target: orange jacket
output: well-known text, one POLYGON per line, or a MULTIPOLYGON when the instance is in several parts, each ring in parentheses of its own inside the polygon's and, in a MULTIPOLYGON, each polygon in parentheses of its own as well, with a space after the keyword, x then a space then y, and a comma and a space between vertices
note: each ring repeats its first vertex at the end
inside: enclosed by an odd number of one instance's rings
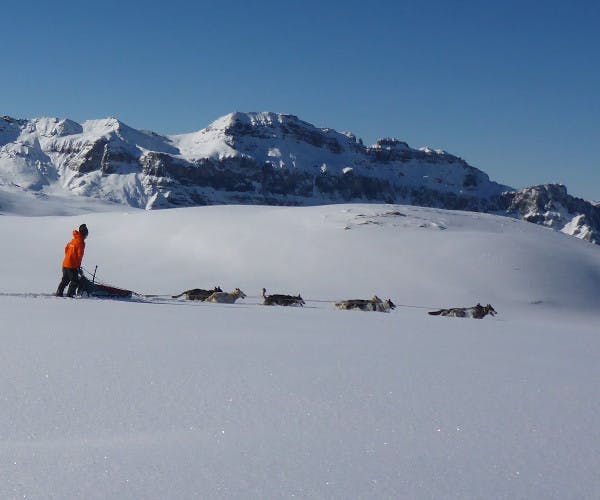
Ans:
POLYGON ((65 257, 62 264, 63 268, 75 269, 80 267, 83 257, 85 248, 85 244, 83 236, 78 231, 74 230, 73 233, 73 239, 65 246, 65 257))

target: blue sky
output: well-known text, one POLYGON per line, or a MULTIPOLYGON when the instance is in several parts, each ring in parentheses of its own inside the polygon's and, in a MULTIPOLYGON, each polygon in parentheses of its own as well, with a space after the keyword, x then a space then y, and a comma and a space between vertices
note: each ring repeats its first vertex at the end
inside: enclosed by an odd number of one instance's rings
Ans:
POLYGON ((415 147, 443 148, 488 173, 492 179, 516 187, 549 182, 563 182, 573 195, 600 201, 600 160, 596 150, 600 142, 600 4, 599 0, 543 1, 353 1, 180 1, 57 1, 6 2, 2 8, 0 114, 26 118, 45 116, 67 117, 78 121, 113 116, 135 127, 167 134, 196 131, 230 111, 269 111, 294 114, 317 126, 352 132, 369 144, 379 137, 395 136, 415 147))

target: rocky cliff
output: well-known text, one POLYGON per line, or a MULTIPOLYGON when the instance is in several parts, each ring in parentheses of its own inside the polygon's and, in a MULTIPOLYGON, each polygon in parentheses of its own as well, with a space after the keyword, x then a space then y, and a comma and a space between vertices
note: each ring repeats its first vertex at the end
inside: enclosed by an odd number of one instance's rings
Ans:
POLYGON ((517 191, 503 193, 499 198, 499 207, 504 213, 521 218, 529 222, 539 224, 594 243, 600 243, 600 207, 584 200, 569 195, 565 186, 555 184, 534 186, 517 191))

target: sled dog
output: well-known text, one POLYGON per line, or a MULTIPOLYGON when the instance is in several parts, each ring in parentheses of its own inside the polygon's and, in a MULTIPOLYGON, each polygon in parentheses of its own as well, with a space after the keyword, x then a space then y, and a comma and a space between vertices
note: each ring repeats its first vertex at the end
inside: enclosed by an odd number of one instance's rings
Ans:
POLYGON ((479 302, 476 306, 465 308, 456 308, 442 309, 435 311, 428 312, 429 315, 437 315, 455 317, 464 318, 468 317, 477 319, 481 319, 488 315, 495 316, 497 313, 495 309, 489 304, 482 306, 479 302))
POLYGON ((237 287, 233 292, 229 293, 230 292, 215 292, 206 298, 206 301, 217 303, 222 303, 233 304, 239 298, 246 298, 246 295, 237 287))
POLYGON ((296 306, 303 306, 305 303, 299 293, 297 296, 281 294, 277 294, 267 295, 265 287, 262 290, 263 304, 266 305, 296 306))
POLYGON ((397 306, 389 299, 383 301, 376 295, 369 299, 353 299, 340 301, 335 303, 334 306, 339 309, 346 310, 352 310, 352 309, 364 311, 389 312, 397 306))
POLYGON ((193 289, 187 290, 177 295, 173 295, 172 298, 178 298, 182 296, 182 295, 186 295, 186 300, 195 300, 204 301, 212 294, 216 292, 222 292, 222 290, 219 286, 215 286, 212 290, 197 289, 193 289))

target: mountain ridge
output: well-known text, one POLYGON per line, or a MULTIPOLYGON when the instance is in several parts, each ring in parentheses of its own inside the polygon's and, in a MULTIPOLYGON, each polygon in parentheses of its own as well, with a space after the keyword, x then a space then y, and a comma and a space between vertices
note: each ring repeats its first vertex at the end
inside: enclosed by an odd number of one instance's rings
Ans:
POLYGON ((564 188, 538 186, 519 191, 491 180, 488 175, 459 157, 444 151, 426 148, 416 149, 396 138, 383 138, 367 147, 352 133, 317 127, 293 115, 268 112, 245 113, 236 111, 219 118, 203 129, 186 134, 164 135, 131 127, 114 117, 78 122, 56 118, 17 119, 0 117, 0 186, 16 186, 29 192, 62 191, 148 209, 217 204, 313 205, 346 202, 385 202, 504 214, 541 224, 596 243, 600 229, 600 209, 589 202, 571 197, 564 188))

